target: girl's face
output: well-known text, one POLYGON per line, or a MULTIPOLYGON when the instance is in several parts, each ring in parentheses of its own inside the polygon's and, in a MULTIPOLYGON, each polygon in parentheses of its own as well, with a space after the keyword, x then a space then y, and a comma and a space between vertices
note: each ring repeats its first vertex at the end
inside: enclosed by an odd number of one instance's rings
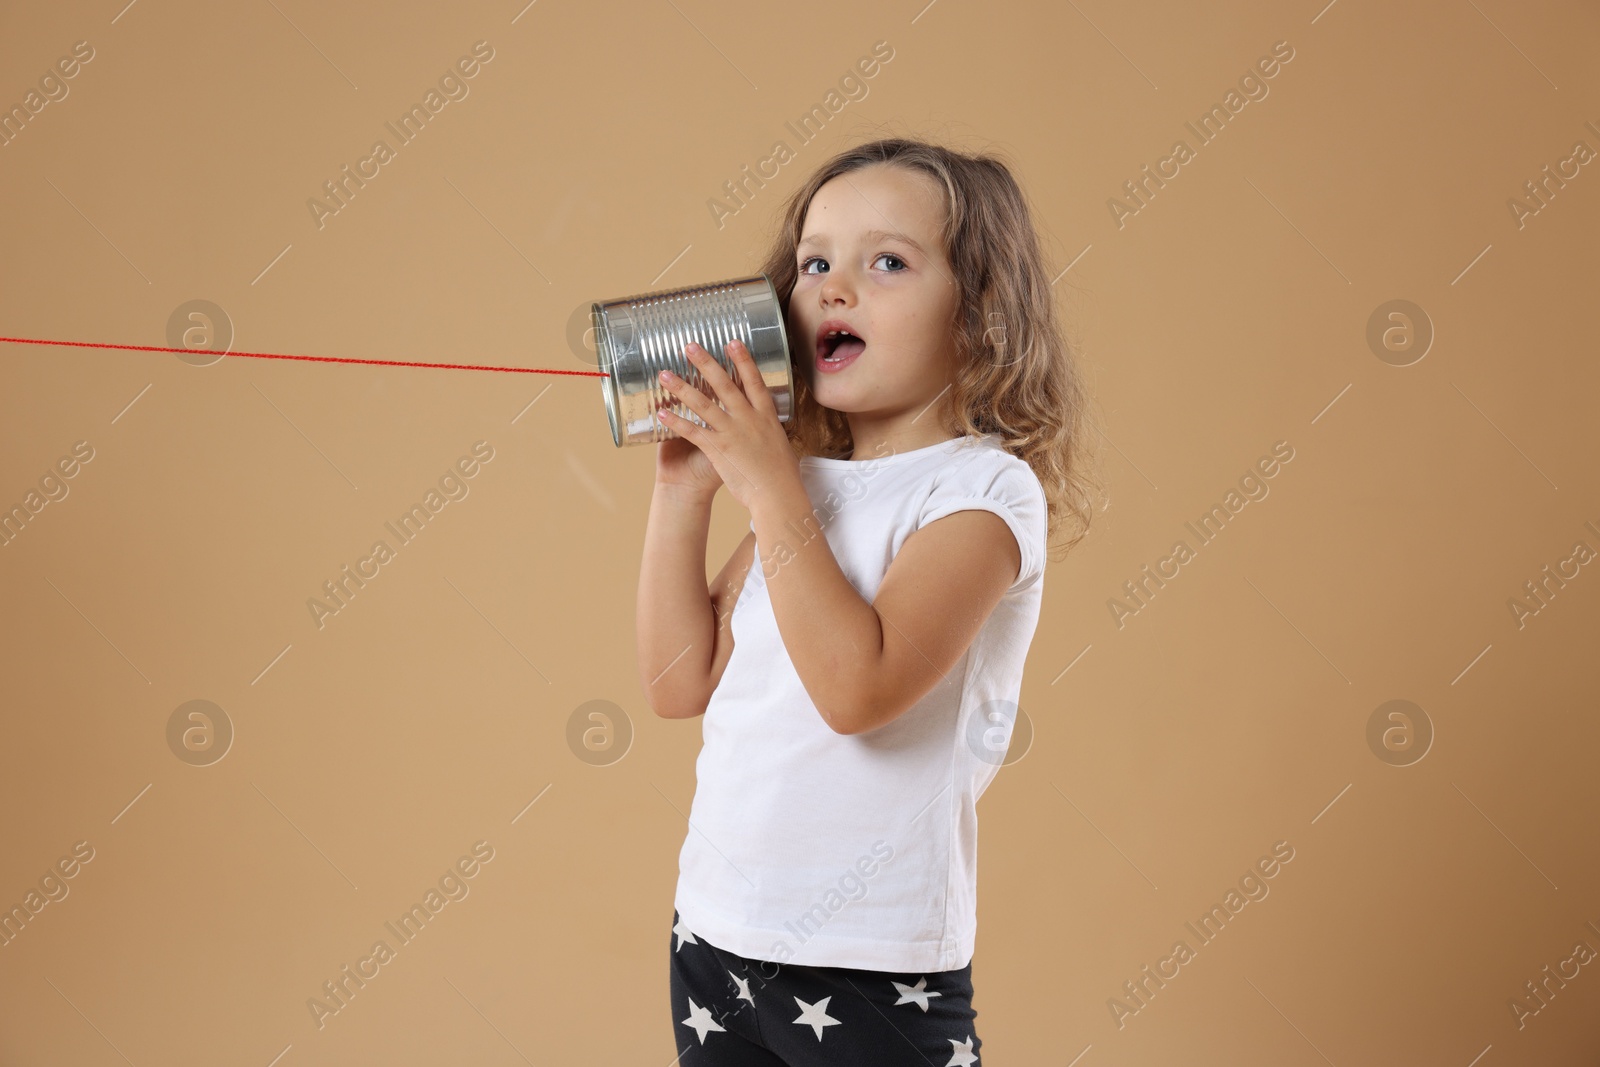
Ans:
POLYGON ((873 164, 833 178, 818 189, 809 204, 796 254, 799 274, 788 305, 791 341, 817 402, 824 407, 848 414, 853 430, 873 429, 875 435, 940 434, 936 417, 919 418, 953 379, 956 356, 952 327, 960 297, 941 242, 944 208, 940 189, 925 175, 893 164, 873 164), (844 328, 859 341, 828 339, 829 331, 844 328))

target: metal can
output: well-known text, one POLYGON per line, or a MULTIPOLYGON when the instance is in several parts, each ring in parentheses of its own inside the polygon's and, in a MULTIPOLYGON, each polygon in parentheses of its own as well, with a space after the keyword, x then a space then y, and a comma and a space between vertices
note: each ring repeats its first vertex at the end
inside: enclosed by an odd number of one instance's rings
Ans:
POLYGON ((699 343, 737 383, 740 378, 723 347, 736 338, 748 348, 756 367, 771 393, 780 421, 788 421, 793 407, 793 372, 782 307, 770 279, 765 274, 593 303, 591 312, 599 369, 608 375, 600 381, 614 445, 656 443, 677 435, 659 423, 655 413, 664 407, 700 425, 705 423, 663 387, 658 376, 666 368, 709 397, 713 392, 683 353, 690 340, 699 343))

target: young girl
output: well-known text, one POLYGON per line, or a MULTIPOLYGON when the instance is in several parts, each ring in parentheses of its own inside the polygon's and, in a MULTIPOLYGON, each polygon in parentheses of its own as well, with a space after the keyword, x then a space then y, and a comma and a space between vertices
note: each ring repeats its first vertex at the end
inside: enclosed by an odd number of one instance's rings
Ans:
POLYGON ((705 715, 688 831, 681 850, 671 942, 670 998, 680 1065, 979 1065, 971 971, 976 922, 976 803, 1003 761, 1041 600, 1047 541, 1068 518, 1081 540, 1093 510, 1085 464, 1090 418, 1078 367, 1059 334, 1052 288, 1023 194, 1000 161, 895 138, 866 144, 830 159, 789 200, 765 270, 784 305, 795 379, 794 414, 784 423, 747 350, 728 346, 734 377, 694 344, 685 351, 697 382, 662 374, 674 407, 659 418, 677 436, 660 442, 638 594, 637 639, 641 681, 654 712, 669 719, 705 715), (711 501, 721 485, 752 515, 749 533, 708 588, 703 579, 711 501))

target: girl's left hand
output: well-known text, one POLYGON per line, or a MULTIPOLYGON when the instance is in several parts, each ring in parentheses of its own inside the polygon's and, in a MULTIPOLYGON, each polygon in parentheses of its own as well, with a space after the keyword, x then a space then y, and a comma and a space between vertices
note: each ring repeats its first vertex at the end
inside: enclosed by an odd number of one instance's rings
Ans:
POLYGON ((752 511, 758 496, 770 495, 774 498, 797 486, 803 490, 798 461, 776 412, 776 405, 747 348, 735 339, 724 348, 741 380, 736 384, 717 361, 699 345, 691 342, 684 352, 714 393, 715 400, 669 371, 662 371, 662 384, 672 397, 696 414, 707 425, 703 426, 664 408, 658 412, 662 424, 700 449, 715 467, 725 485, 740 505, 752 511))

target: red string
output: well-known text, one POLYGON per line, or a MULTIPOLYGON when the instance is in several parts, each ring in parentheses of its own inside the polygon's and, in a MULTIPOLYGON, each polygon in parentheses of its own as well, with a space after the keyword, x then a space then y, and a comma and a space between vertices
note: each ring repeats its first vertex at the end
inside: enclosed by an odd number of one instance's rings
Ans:
MULTIPOLYGON (((235 351, 230 351, 219 355, 245 357, 413 367, 587 376, 610 377, 606 372, 596 371, 437 363, 423 363, 235 351)), ((211 350, 114 344, 7 337, 0 337, 0 342, 75 346, 99 348, 184 353, 205 353, 211 350)))

